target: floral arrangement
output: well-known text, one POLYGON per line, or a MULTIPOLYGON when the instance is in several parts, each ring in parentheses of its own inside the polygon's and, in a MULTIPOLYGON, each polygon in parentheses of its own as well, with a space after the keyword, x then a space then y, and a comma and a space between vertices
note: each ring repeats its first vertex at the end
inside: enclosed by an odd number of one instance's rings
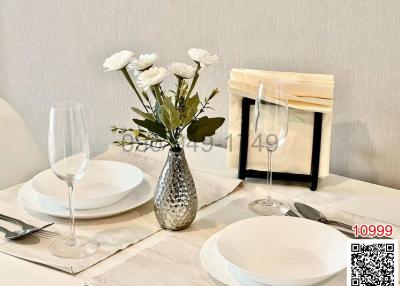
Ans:
POLYGON ((132 145, 144 146, 145 150, 152 147, 165 149, 168 145, 174 152, 181 149, 183 133, 186 129, 187 138, 193 142, 203 142, 207 136, 212 136, 223 123, 225 119, 221 117, 211 118, 203 114, 208 109, 212 109, 209 105, 211 100, 219 93, 218 89, 211 90, 210 95, 201 100, 199 94, 194 91, 201 70, 217 62, 219 56, 211 54, 205 50, 192 48, 188 52, 189 57, 194 61, 195 66, 177 62, 170 64, 168 68, 153 66, 158 57, 156 53, 142 54, 136 59, 131 51, 122 51, 114 54, 103 62, 103 66, 106 71, 121 71, 141 103, 142 109, 135 107, 130 108, 142 119, 132 119, 138 128, 120 128, 112 125, 111 131, 119 135, 132 134, 135 139, 129 141, 123 140, 113 142, 120 146, 132 145), (172 73, 177 79, 176 89, 172 90, 163 89, 161 84, 172 73), (136 85, 130 75, 129 71, 133 71, 136 81, 136 85), (141 92, 137 87, 143 88, 141 92))

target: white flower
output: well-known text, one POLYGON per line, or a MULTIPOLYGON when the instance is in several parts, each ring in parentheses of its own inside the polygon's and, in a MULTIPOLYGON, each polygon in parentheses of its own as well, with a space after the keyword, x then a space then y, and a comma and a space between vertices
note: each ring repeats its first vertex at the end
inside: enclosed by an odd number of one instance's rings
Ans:
POLYGON ((160 83, 168 76, 168 72, 166 68, 162 67, 153 67, 141 73, 137 78, 138 85, 145 88, 151 86, 156 85, 160 83))
POLYGON ((103 66, 105 69, 105 71, 112 71, 121 69, 125 67, 126 67, 133 57, 134 54, 130 51, 124 50, 117 53, 116 53, 109 57, 104 60, 103 66))
POLYGON ((193 77, 195 75, 196 69, 195 67, 188 65, 184 63, 177 62, 173 62, 169 67, 169 71, 176 75, 177 76, 185 79, 189 79, 193 77))
POLYGON ((139 71, 143 71, 151 67, 158 58, 158 56, 156 53, 153 53, 149 54, 141 54, 137 60, 137 58, 133 58, 128 66, 128 69, 131 70, 139 71))
POLYGON ((218 56, 216 55, 210 55, 208 51, 202 49, 192 48, 193 49, 189 49, 188 54, 191 58, 193 60, 196 62, 200 63, 202 65, 206 66, 214 64, 218 61, 218 56))

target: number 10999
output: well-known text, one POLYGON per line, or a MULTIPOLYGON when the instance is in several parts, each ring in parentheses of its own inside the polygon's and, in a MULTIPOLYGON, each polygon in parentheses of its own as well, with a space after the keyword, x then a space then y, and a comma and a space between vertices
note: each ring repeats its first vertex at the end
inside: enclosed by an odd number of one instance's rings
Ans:
POLYGON ((388 224, 387 225, 383 224, 355 224, 352 228, 356 237, 383 237, 383 236, 387 237, 391 237, 393 234, 393 229, 392 225, 388 224))

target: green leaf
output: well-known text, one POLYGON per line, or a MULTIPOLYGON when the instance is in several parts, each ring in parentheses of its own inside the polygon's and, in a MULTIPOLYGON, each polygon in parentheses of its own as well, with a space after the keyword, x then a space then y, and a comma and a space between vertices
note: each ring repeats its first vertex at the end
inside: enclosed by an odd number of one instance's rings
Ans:
POLYGON ((133 111, 144 118, 145 119, 147 119, 151 121, 155 122, 155 118, 153 114, 151 113, 146 113, 137 108, 133 107, 131 107, 132 111, 133 111))
POLYGON ((213 90, 212 91, 209 97, 208 96, 208 101, 212 99, 214 97, 219 93, 219 89, 217 88, 213 90))
POLYGON ((189 123, 193 118, 196 115, 200 101, 198 94, 196 93, 194 96, 189 98, 186 102, 183 112, 182 117, 183 125, 185 125, 189 123))
POLYGON ((171 130, 175 130, 180 124, 181 123, 180 118, 180 114, 178 110, 176 109, 172 103, 170 98, 166 97, 165 97, 162 105, 161 106, 161 110, 160 119, 164 126, 171 130))
POLYGON ((166 131, 164 126, 160 123, 158 122, 154 122, 150 120, 146 119, 145 120, 133 119, 133 120, 136 124, 161 137, 165 139, 167 139, 166 131))
POLYGON ((204 141, 206 136, 210 136, 214 135, 216 130, 223 124, 225 119, 221 117, 211 118, 206 117, 208 116, 204 116, 199 119, 192 122, 189 126, 187 130, 187 135, 189 140, 193 142, 202 142, 204 141))

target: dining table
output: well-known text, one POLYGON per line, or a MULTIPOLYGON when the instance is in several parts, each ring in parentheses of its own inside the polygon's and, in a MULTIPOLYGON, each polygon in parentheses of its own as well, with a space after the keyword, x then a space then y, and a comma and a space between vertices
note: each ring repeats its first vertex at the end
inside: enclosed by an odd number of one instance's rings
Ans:
MULTIPOLYGON (((88 286, 107 285, 111 286, 154 285, 222 285, 219 281, 210 276, 202 266, 200 259, 200 249, 205 240, 215 232, 228 224, 241 219, 247 215, 247 202, 255 198, 263 198, 266 188, 265 180, 255 179, 246 179, 228 195, 200 209, 193 225, 186 230, 178 232, 161 230, 116 253, 85 270, 73 275, 45 266, 11 256, 0 252, 0 269, 1 285, 33 285, 44 286, 51 285, 88 286)), ((379 222, 400 226, 400 199, 399 190, 333 174, 319 179, 318 190, 312 192, 304 183, 273 181, 273 195, 289 202, 300 201, 319 207, 331 214, 336 213, 345 219, 347 214, 357 217, 358 221, 379 222)), ((220 147, 204 148, 186 147, 185 151, 189 166, 193 169, 211 173, 222 177, 237 178, 237 168, 226 168, 227 149, 220 147)), ((134 156, 133 151, 123 152, 113 145, 108 150, 95 158, 116 160, 125 156, 134 156)), ((164 162, 168 151, 149 151, 141 154, 164 162)), ((317 285, 345 285, 345 273, 339 273, 339 277, 317 285)), ((9 188, 17 192, 21 185, 9 188)))

